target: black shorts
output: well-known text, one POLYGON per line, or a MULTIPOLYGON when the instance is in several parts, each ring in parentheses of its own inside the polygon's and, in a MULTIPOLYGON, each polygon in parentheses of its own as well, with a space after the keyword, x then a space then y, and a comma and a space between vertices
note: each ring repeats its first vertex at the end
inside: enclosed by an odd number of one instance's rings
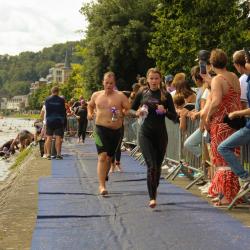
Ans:
POLYGON ((46 135, 49 136, 54 136, 52 135, 63 137, 64 133, 64 126, 52 127, 51 127, 47 125, 46 126, 46 135))
POLYGON ((117 148, 119 145, 120 141, 122 138, 122 128, 116 129, 111 129, 103 126, 97 125, 96 125, 94 133, 94 137, 97 150, 98 154, 105 152, 106 152, 108 156, 112 157, 115 153, 117 148))

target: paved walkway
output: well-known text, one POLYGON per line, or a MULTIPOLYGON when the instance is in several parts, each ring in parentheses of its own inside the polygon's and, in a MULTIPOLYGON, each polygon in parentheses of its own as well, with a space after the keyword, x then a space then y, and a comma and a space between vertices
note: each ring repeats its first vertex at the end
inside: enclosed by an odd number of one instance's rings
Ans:
POLYGON ((145 168, 125 153, 122 157, 123 173, 113 173, 109 180, 108 187, 110 194, 107 198, 100 197, 97 193, 98 184, 96 174, 97 157, 95 147, 92 140, 88 139, 84 145, 65 143, 62 151, 65 156, 63 161, 52 160, 52 177, 41 179, 39 185, 39 207, 36 226, 33 235, 31 250, 84 250, 118 250, 122 249, 137 250, 212 250, 216 249, 223 250, 233 250, 250 249, 250 229, 221 211, 213 207, 203 200, 180 188, 168 183, 162 178, 158 195, 158 207, 153 210, 147 207, 148 199, 145 168))

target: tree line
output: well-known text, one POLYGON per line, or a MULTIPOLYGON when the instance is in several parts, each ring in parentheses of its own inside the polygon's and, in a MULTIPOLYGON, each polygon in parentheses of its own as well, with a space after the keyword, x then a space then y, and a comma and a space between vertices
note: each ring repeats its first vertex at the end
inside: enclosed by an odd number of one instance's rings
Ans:
MULTIPOLYGON (((117 85, 120 90, 130 90, 135 81, 138 74, 144 76, 148 68, 156 66, 165 74, 174 74, 181 71, 189 74, 191 67, 196 64, 195 59, 199 50, 204 49, 210 50, 214 48, 222 48, 230 57, 234 51, 250 45, 250 25, 249 0, 166 0, 99 0, 88 4, 84 4, 80 10, 88 22, 88 28, 81 42, 74 44, 75 55, 73 62, 81 64, 75 66, 68 84, 62 86, 62 93, 68 98, 82 94, 87 98, 96 90, 102 87, 102 79, 104 72, 111 70, 117 74, 117 85)), ((23 52, 19 56, 6 58, 2 56, 0 62, 0 96, 3 92, 13 94, 15 90, 23 93, 27 90, 25 84, 47 74, 49 68, 56 62, 63 62, 66 48, 70 44, 66 43, 48 48, 38 53, 28 52, 23 52)), ((34 103, 43 99, 48 90, 42 90, 33 99, 34 103)), ((229 63, 229 68, 233 66, 229 63)))
POLYGON ((163 74, 174 74, 181 71, 188 73, 191 67, 195 65, 195 59, 199 50, 202 49, 210 50, 214 48, 220 48, 226 51, 230 57, 235 50, 241 49, 245 46, 250 46, 250 26, 249 1, 245 0, 215 0, 211 1, 207 0, 125 0, 100 0, 93 3, 84 5, 81 10, 82 14, 86 17, 89 23, 85 41, 85 48, 84 61, 86 62, 84 70, 84 80, 90 91, 100 87, 102 76, 105 71, 111 70, 116 73, 118 80, 118 88, 122 89, 130 89, 135 80, 137 74, 144 75, 149 67, 157 66, 161 70, 163 74))
POLYGON ((64 62, 66 50, 74 50, 71 54, 71 61, 75 63, 82 63, 82 56, 80 56, 76 53, 74 51, 81 42, 69 42, 62 44, 56 44, 49 48, 45 48, 41 51, 37 52, 23 52, 16 56, 2 55, 0 57, 0 97, 12 97, 16 95, 24 95, 29 93, 30 85, 31 83, 36 81, 43 77, 45 78, 49 72, 49 68, 53 67, 57 63, 64 62))

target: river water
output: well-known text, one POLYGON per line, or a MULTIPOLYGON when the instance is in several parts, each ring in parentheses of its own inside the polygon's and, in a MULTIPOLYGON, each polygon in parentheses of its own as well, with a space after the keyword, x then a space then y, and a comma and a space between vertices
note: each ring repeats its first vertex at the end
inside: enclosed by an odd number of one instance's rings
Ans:
MULTIPOLYGON (((18 118, 3 118, 1 119, 0 120, 0 145, 4 144, 7 141, 16 137, 19 131, 23 130, 24 129, 28 130, 33 133, 35 132, 35 129, 33 125, 34 124, 34 120, 18 118)), ((17 150, 16 153, 6 160, 2 159, 0 159, 0 181, 3 181, 8 175, 10 171, 9 170, 10 166, 14 163, 17 153, 18 155, 18 151, 17 150)))

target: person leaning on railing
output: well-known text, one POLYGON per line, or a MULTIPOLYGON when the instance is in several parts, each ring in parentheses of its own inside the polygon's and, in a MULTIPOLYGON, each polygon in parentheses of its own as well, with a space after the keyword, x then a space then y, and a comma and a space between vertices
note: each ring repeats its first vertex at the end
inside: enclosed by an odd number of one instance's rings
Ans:
MULTIPOLYGON (((250 190, 250 177, 248 172, 244 168, 240 162, 239 158, 235 156, 233 149, 243 145, 250 144, 250 119, 248 118, 245 126, 236 132, 231 135, 218 146, 218 151, 223 157, 231 168, 234 173, 240 178, 242 186, 239 192, 242 192, 248 189, 250 190)), ((247 74, 248 76, 247 80, 248 84, 247 89, 247 93, 248 107, 250 107, 250 62, 250 58, 246 58, 246 62, 245 67, 241 67, 241 72, 247 74)), ((229 118, 232 119, 239 117, 250 116, 250 108, 235 111, 228 114, 229 118)))
MULTIPOLYGON (((194 66, 191 70, 191 75, 198 88, 197 92, 197 96, 195 106, 195 110, 192 111, 188 114, 191 120, 193 121, 200 116, 200 111, 204 108, 205 102, 205 100, 203 94, 207 86, 207 85, 200 74, 200 70, 199 66, 194 66)), ((201 156, 202 148, 201 150, 202 141, 202 137, 203 129, 202 131, 199 127, 185 140, 184 145, 184 147, 190 152, 194 154, 197 158, 201 156)))
POLYGON ((237 76, 233 72, 229 72, 226 68, 227 60, 227 55, 222 49, 215 49, 211 52, 210 61, 214 71, 217 75, 211 79, 211 101, 206 119, 206 127, 210 130, 211 140, 211 151, 213 158, 213 163, 216 167, 216 172, 212 180, 211 186, 208 191, 209 195, 218 196, 219 202, 215 204, 216 206, 227 205, 232 201, 240 188, 238 178, 232 171, 225 160, 218 151, 218 145, 235 132, 229 125, 224 122, 224 118, 226 114, 233 112, 241 108, 240 97, 240 84, 237 76))

